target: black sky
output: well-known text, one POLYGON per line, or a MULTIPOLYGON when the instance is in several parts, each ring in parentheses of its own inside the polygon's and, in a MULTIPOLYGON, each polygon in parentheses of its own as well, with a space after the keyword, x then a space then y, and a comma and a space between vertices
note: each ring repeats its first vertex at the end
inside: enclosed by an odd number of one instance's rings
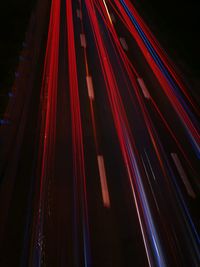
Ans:
POLYGON ((24 40, 25 32, 26 31, 30 15, 34 5, 35 0, 2 0, 0 3, 0 83, 6 86, 11 81, 11 77, 17 63, 18 59, 19 52, 22 46, 22 41, 24 40))
POLYGON ((145 18, 145 20, 152 30, 164 48, 176 64, 185 71, 188 73, 185 75, 191 75, 193 80, 194 79, 199 83, 200 73, 200 50, 199 52, 200 44, 200 34, 199 25, 200 27, 199 18, 200 2, 195 0, 186 1, 178 0, 136 0, 132 0, 132 2, 137 2, 138 8, 145 18))

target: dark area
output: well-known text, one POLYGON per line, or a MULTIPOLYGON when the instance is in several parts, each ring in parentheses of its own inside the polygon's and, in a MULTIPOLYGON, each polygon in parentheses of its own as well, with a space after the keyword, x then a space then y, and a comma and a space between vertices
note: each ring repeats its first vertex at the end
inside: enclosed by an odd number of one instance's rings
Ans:
POLYGON ((192 0, 188 1, 174 0, 163 1, 157 0, 132 0, 135 6, 137 6, 139 12, 158 40, 167 53, 175 63, 181 72, 183 72, 183 76, 186 76, 186 80, 192 85, 191 88, 195 88, 196 93, 199 95, 198 88, 200 84, 200 55, 199 50, 200 44, 199 25, 200 27, 199 18, 199 11, 200 5, 199 1, 192 0))
POLYGON ((1 115, 5 106, 7 101, 6 99, 6 95, 13 83, 14 75, 18 62, 19 58, 20 51, 22 48, 22 42, 24 41, 25 35, 30 17, 30 15, 35 5, 36 0, 18 0, 20 1, 12 0, 7 1, 1 1, 0 4, 0 108, 1 115))

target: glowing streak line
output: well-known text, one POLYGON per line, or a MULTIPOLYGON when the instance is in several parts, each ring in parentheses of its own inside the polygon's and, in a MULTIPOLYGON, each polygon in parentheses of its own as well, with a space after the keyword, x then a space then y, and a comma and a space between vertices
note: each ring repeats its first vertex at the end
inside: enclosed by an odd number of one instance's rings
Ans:
POLYGON ((113 24, 111 17, 109 13, 107 5, 105 0, 103 0, 104 5, 109 19, 111 24, 113 24))

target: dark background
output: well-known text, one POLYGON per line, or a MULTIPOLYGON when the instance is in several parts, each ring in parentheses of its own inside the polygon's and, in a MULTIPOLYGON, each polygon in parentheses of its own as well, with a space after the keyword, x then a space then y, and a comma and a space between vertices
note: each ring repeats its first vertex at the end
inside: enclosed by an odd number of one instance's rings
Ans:
POLYGON ((200 1, 192 0, 187 1, 179 0, 132 0, 132 2, 136 4, 138 10, 162 46, 170 57, 188 80, 195 86, 194 90, 198 91, 198 96, 199 94, 198 88, 200 85, 200 29, 199 31, 200 23, 199 24, 200 17, 200 1))
POLYGON ((7 1, 0 1, 0 83, 6 83, 11 82, 11 77, 16 65, 18 61, 18 56, 21 49, 30 16, 32 10, 37 0, 9 0, 7 1))
MULTIPOLYGON (((200 4, 195 0, 186 1, 176 0, 132 0, 136 7, 167 53, 173 60, 184 75, 191 85, 191 90, 198 91, 200 84, 200 43, 199 30, 200 4)), ((25 35, 31 13, 37 1, 35 0, 10 0, 6 1, 0 1, 0 107, 0 113, 2 113, 7 100, 3 95, 8 92, 13 82, 15 70, 17 66, 19 55, 25 35)))
POLYGON ((10 89, 12 85, 14 78, 14 74, 17 67, 20 52, 22 48, 22 43, 25 38, 25 33, 27 29, 30 15, 35 5, 36 0, 2 0, 0 3, 0 117, 1 117, 5 108, 7 102, 7 98, 6 96, 10 89))

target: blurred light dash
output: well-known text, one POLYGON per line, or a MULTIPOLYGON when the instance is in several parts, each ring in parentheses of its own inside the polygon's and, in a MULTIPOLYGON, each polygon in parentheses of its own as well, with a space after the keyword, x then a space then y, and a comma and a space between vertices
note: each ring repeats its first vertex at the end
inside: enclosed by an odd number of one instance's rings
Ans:
POLYGON ((137 80, 140 86, 144 96, 146 99, 150 99, 150 95, 146 86, 143 79, 141 78, 137 78, 137 80))
POLYGON ((174 162, 180 176, 184 185, 185 185, 187 192, 192 198, 196 198, 196 196, 191 186, 186 174, 180 161, 176 153, 171 153, 171 156, 174 162))
POLYGON ((93 86, 92 77, 90 76, 86 76, 86 79, 88 91, 88 95, 91 100, 94 100, 94 93, 93 86))
POLYGON ((110 199, 108 189, 107 181, 106 177, 106 173, 105 169, 104 160, 102 155, 98 155, 97 159, 98 161, 99 173, 100 177, 101 187, 102 193, 103 203, 106 208, 110 208, 110 199))
POLYGON ((82 46, 84 48, 86 48, 86 41, 85 34, 80 34, 81 47, 82 46))

